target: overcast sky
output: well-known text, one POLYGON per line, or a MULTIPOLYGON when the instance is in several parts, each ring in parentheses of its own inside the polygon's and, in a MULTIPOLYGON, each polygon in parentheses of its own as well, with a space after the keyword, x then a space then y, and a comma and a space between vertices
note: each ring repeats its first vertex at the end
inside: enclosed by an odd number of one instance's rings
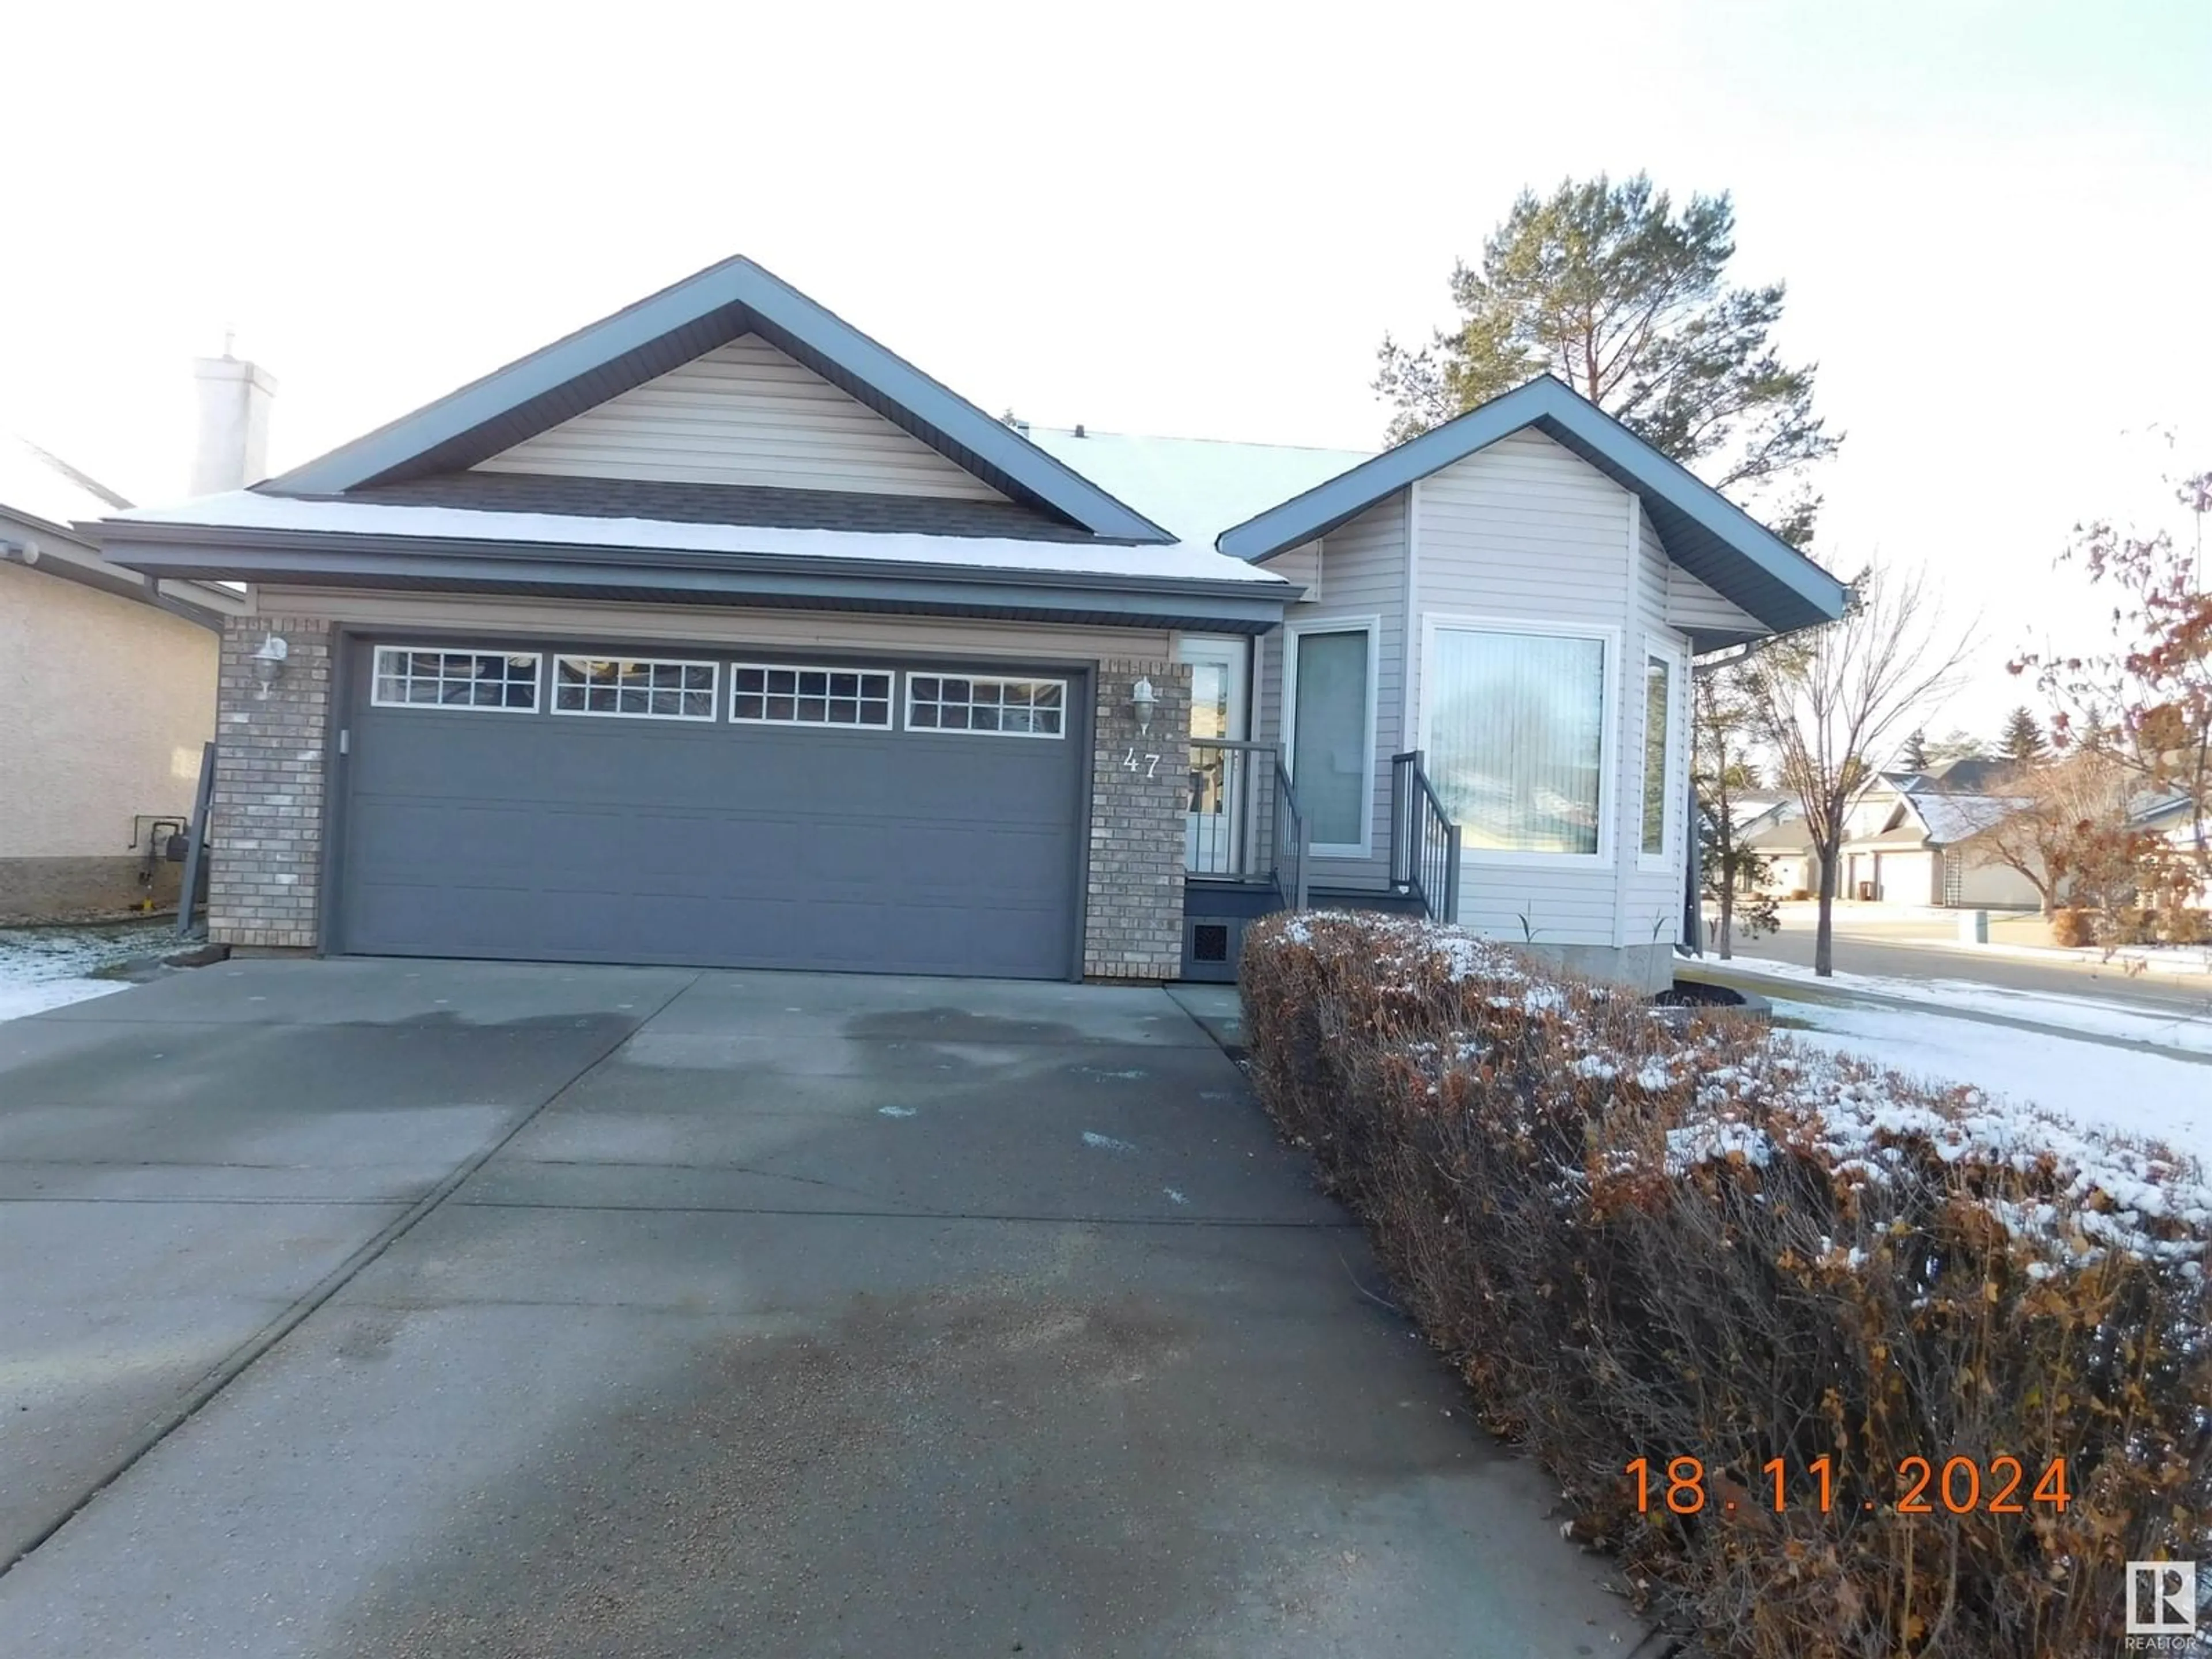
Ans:
POLYGON ((2159 471, 2212 466, 2212 7, 2199 0, 1637 1, 1619 6, 1143 5, 623 6, 195 5, 47 7, 5 25, 12 74, 1 169, 0 419, 142 501, 179 493, 190 442, 189 358, 236 344, 279 378, 272 465, 296 463, 729 252, 745 252, 990 410, 1117 430, 1333 445, 1376 444, 1386 416, 1367 387, 1381 334, 1420 335, 1447 315, 1446 279, 1527 185, 1643 168, 1674 191, 1734 191, 1742 282, 1788 281, 1784 351, 1820 362, 1820 407, 1849 439, 1828 475, 1820 556, 1845 571, 1873 554, 1932 566, 1960 623, 1980 612, 1982 681, 1936 722, 1986 728, 2022 693, 2002 659, 2041 629, 2088 645, 2094 605, 2051 560, 2078 517, 2160 510, 2159 471))

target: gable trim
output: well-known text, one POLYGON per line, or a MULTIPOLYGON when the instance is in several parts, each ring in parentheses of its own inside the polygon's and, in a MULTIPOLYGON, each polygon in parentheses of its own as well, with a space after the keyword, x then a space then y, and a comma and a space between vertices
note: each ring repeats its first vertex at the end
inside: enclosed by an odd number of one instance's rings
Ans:
POLYGON ((358 486, 466 469, 746 333, 753 333, 1001 492, 1057 514, 1101 536, 1153 544, 1173 543, 1173 536, 750 259, 740 257, 714 265, 260 486, 278 495, 337 495, 358 486))
POLYGON ((1641 498, 1670 558, 1770 629, 1784 631, 1836 620, 1844 611, 1846 586, 1707 485, 1555 379, 1547 376, 1528 383, 1223 532, 1217 545, 1226 555, 1255 561, 1334 529, 1391 494, 1525 428, 1534 428, 1641 498))

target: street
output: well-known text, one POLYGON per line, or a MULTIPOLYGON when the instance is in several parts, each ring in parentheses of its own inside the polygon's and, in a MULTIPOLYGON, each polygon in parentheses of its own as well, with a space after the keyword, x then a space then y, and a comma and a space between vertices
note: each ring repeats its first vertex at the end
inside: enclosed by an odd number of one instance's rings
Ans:
MULTIPOLYGON (((1832 965, 1839 972, 1911 979, 1966 981, 2007 989, 2095 998, 2160 1013, 2212 1014, 2212 975, 2133 971, 2124 961, 2081 963, 2063 958, 2038 959, 1960 944, 1949 921, 1864 921, 1838 908, 1832 965)), ((1735 943, 1735 956, 1809 966, 1813 962, 1814 925, 1809 906, 1802 915, 1785 914, 1780 933, 1735 943)), ((1708 958, 1716 957, 1708 931, 1708 958)))

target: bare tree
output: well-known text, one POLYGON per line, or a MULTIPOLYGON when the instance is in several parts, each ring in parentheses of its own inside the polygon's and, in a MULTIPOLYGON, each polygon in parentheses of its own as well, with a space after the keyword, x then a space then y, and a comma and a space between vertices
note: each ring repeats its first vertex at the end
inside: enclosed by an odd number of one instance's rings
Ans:
POLYGON ((1753 749, 1758 732, 1758 710, 1734 664, 1701 666, 1693 679, 1693 781, 1700 818, 1701 889, 1719 906, 1715 948, 1720 959, 1730 959, 1735 933, 1753 939, 1778 927, 1775 896, 1766 889, 1767 859, 1741 841, 1738 815, 1741 796, 1759 786, 1753 749))
POLYGON ((2072 751, 2042 765, 2010 774, 2002 786, 2008 805, 1975 839, 1990 860, 2016 871, 2037 890, 2045 916, 2053 915, 2070 881, 2084 888, 2077 896, 2102 907, 2104 901, 2087 890, 2106 886, 2102 876, 2116 860, 2129 866, 2138 861, 2124 847, 2138 839, 2128 824, 2131 782, 2124 768, 2101 747, 2077 745, 2072 751))
POLYGON ((1741 668, 1765 738, 1774 750, 1781 784, 1796 794, 1819 870, 1814 969, 1820 977, 1832 975, 1832 908, 1840 848, 1850 803, 1873 772, 1869 755, 1887 753, 1892 734, 1956 684, 1974 626, 1951 634, 1922 574, 1894 572, 1875 564, 1852 582, 1850 605, 1843 619, 1748 657, 1741 668))

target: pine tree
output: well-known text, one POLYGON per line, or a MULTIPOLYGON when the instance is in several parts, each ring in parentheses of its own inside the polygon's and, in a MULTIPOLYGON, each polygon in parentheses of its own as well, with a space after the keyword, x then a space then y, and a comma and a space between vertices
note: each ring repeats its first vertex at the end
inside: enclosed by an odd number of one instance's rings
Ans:
POLYGON ((2029 765, 2042 758, 2045 749, 2045 737, 2032 711, 2024 705, 2015 708, 2008 717, 1998 743, 1999 752, 2003 757, 2017 765, 2029 765))
POLYGON ((1735 252, 1733 206, 1729 195, 1692 195, 1680 207, 1643 174, 1617 183, 1602 175, 1590 181, 1565 180, 1546 198, 1524 190, 1504 222, 1485 241, 1480 269, 1458 264, 1450 280, 1458 319, 1414 349, 1385 337, 1374 387, 1395 406, 1389 438, 1403 441, 1547 373, 1559 377, 1670 458, 1695 468, 1717 487, 1762 498, 1777 532, 1800 546, 1808 541, 1818 499, 1805 483, 1808 468, 1833 454, 1838 442, 1813 410, 1815 366, 1785 364, 1770 340, 1784 307, 1785 287, 1730 288, 1724 279, 1735 252))
POLYGON ((1926 747, 1926 735, 1923 729, 1916 728, 1909 736, 1900 758, 1904 769, 1914 772, 1924 772, 1929 769, 1929 759, 1926 747))

